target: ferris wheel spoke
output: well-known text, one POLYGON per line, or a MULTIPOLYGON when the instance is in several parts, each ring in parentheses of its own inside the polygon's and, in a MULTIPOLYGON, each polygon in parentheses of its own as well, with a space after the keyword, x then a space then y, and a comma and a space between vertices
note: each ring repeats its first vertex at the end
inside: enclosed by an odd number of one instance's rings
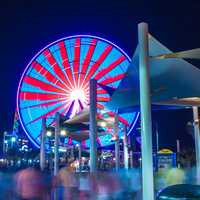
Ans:
POLYGON ((34 92, 30 92, 22 91, 21 93, 20 91, 20 96, 19 96, 21 100, 35 100, 33 101, 38 100, 44 101, 47 100, 53 100, 61 98, 65 98, 67 96, 59 94, 44 93, 34 92))
POLYGON ((89 91, 89 82, 82 82, 81 88, 89 91))
POLYGON ((112 46, 110 45, 108 45, 104 50, 102 54, 100 55, 98 59, 90 68, 87 74, 85 80, 84 78, 84 82, 88 82, 90 79, 94 74, 97 70, 99 66, 100 66, 111 51, 112 50, 112 46))
POLYGON ((103 115, 101 113, 97 112, 97 120, 99 120, 103 118, 103 115))
POLYGON ((67 76, 72 86, 74 86, 74 82, 72 73, 69 61, 68 55, 66 49, 66 47, 64 41, 62 41, 58 44, 60 48, 60 52, 62 59, 62 63, 64 67, 64 71, 66 76, 67 76))
POLYGON ((52 82, 55 80, 55 76, 53 75, 45 68, 39 63, 36 61, 34 61, 32 65, 33 68, 40 74, 48 81, 53 84, 59 86, 59 88, 66 88, 66 87, 63 83, 58 80, 56 82, 52 82))
POLYGON ((69 101, 65 103, 67 104, 64 105, 64 109, 65 110, 61 111, 61 115, 63 115, 67 117, 69 116, 65 114, 69 111, 71 103, 73 102, 69 101))
POLYGON ((129 122, 125 119, 123 117, 119 116, 119 121, 127 126, 130 126, 129 122))
POLYGON ((102 89, 97 89, 97 94, 108 94, 106 90, 102 89))
POLYGON ((50 111, 48 111, 48 112, 44 114, 39 117, 38 117, 35 119, 31 121, 26 124, 27 125, 31 124, 37 121, 43 119, 41 118, 45 118, 51 115, 56 113, 58 111, 63 108, 63 105, 60 105, 50 111))
POLYGON ((90 97, 89 96, 89 87, 88 87, 84 89, 86 96, 90 97))
POLYGON ((109 77, 101 81, 100 80, 100 84, 106 85, 120 80, 124 78, 125 74, 126 73, 122 73, 115 76, 111 77, 109 77))
POLYGON ((40 131, 39 135, 38 135, 34 138, 32 139, 37 140, 41 137, 41 132, 40 131))
POLYGON ((84 101, 83 103, 82 101, 83 108, 87 107, 89 105, 89 101, 84 101))
POLYGON ((84 107, 81 101, 78 99, 79 107, 80 105, 80 110, 83 110, 84 107))
POLYGON ((126 59, 125 56, 120 56, 119 58, 112 63, 107 67, 101 70, 95 75, 94 79, 98 80, 104 76, 106 74, 112 70, 120 64, 126 59))
POLYGON ((100 109, 104 109, 105 108, 102 104, 98 103, 97 104, 97 108, 100 109))
POLYGON ((96 47, 97 41, 96 39, 92 39, 90 45, 88 49, 88 51, 82 65, 82 68, 80 74, 80 80, 79 78, 80 83, 82 83, 85 76, 87 72, 89 65, 91 61, 91 59, 93 55, 94 51, 96 47))
POLYGON ((72 115, 74 108, 75 100, 73 100, 70 105, 67 111, 66 116, 70 116, 69 117, 72 115))
MULTIPOLYGON (((127 126, 130 126, 129 122, 125 119, 122 117, 118 115, 118 119, 119 121, 127 126)), ((110 117, 115 117, 116 114, 114 112, 110 111, 109 110, 108 115, 112 116, 110 117)))
POLYGON ((42 90, 51 92, 60 93, 66 93, 66 90, 62 89, 60 89, 50 84, 44 82, 40 80, 34 78, 30 76, 26 76, 24 79, 24 82, 28 84, 41 89, 42 90))
POLYGON ((105 97, 99 96, 98 98, 97 96, 97 101, 100 102, 106 102, 110 101, 110 97, 105 97))
POLYGON ((60 100, 52 101, 50 102, 37 104, 24 107, 21 107, 21 109, 33 108, 38 107, 46 107, 59 103, 65 103, 65 99, 58 99, 60 100))
POLYGON ((71 115, 73 116, 80 112, 79 102, 76 100, 75 99, 74 103, 71 115))
POLYGON ((61 110, 61 115, 65 115, 67 112, 69 108, 70 107, 66 107, 62 112, 61 110))
POLYGON ((43 54, 50 65, 53 66, 54 73, 55 73, 57 77, 65 83, 67 87, 71 87, 70 83, 69 82, 65 76, 65 75, 62 70, 58 64, 56 60, 52 54, 49 49, 46 49, 43 53, 43 54))
POLYGON ((75 86, 78 87, 78 76, 79 72, 80 60, 80 40, 81 42, 80 38, 76 38, 74 48, 74 56, 73 65, 73 69, 75 81, 75 86))

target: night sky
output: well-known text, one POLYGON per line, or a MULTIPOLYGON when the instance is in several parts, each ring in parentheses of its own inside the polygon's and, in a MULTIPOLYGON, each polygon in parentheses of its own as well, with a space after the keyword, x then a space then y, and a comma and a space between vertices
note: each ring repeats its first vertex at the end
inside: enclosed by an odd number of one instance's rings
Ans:
MULTIPOLYGON (((155 1, 151 0, 143 1, 121 1, 117 0, 113 1, 109 0, 94 1, 80 0, 66 1, 23 0, 11 1, 7 0, 0 3, 0 93, 1 96, 0 101, 0 134, 2 135, 3 131, 12 129, 13 118, 16 105, 16 93, 19 80, 25 67, 33 56, 41 49, 48 44, 60 38, 76 34, 90 34, 100 36, 112 41, 126 51, 131 57, 137 44, 137 24, 142 21, 149 23, 151 34, 173 51, 185 50, 200 47, 200 1, 196 0, 182 1, 155 1)), ((153 120, 158 122, 161 147, 170 147, 174 148, 176 139, 180 139, 183 146, 189 147, 192 143, 192 136, 188 134, 186 127, 186 123, 192 119, 192 110, 180 110, 178 111, 161 111, 153 113, 153 120)), ((200 62, 192 61, 193 64, 200 67, 200 62)))

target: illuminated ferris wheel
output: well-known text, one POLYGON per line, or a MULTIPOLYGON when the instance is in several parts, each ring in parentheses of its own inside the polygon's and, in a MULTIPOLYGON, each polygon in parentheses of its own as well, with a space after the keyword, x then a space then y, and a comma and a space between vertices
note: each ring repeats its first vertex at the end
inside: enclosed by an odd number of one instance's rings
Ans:
MULTIPOLYGON (((71 118, 85 108, 89 106, 89 81, 91 78, 96 79, 99 84, 115 90, 125 75, 127 69, 130 62, 130 59, 126 53, 114 44, 102 38, 86 35, 77 35, 75 36, 67 37, 57 41, 47 46, 38 53, 30 62, 26 68, 21 78, 18 89, 17 98, 17 105, 21 124, 24 130, 33 143, 38 147, 40 144, 40 135, 42 118, 46 117, 48 126, 52 124, 54 120, 51 116, 58 112, 68 118, 71 118)), ((107 102, 110 100, 111 96, 110 92, 103 87, 97 87, 97 109, 104 109, 107 102)), ((129 129, 129 133, 134 126, 138 116, 138 113, 119 114, 119 122, 126 125, 129 129)), ((111 144, 111 135, 99 136, 98 141, 100 146, 106 146, 111 144)), ((89 140, 85 141, 85 145, 89 147, 89 140)), ((111 111, 107 113, 112 117, 114 113, 111 111)))

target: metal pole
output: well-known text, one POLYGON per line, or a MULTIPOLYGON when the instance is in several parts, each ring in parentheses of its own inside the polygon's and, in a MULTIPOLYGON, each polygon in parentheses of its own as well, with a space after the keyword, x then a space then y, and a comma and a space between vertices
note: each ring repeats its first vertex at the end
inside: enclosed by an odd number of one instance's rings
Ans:
POLYGON ((156 173, 158 170, 158 164, 159 150, 159 140, 158 127, 156 122, 156 147, 155 160, 155 167, 156 173))
POLYGON ((133 150, 130 150, 130 167, 132 170, 133 166, 133 150))
POLYGON ((81 157, 82 152, 81 143, 79 143, 78 148, 78 152, 79 166, 79 172, 81 172, 81 168, 82 156, 81 157))
POLYGON ((54 149, 54 176, 56 176, 58 172, 59 166, 59 142, 60 126, 60 114, 57 112, 55 115, 56 124, 55 125, 55 134, 54 149))
POLYGON ((139 51, 139 69, 140 91, 140 100, 141 122, 141 139, 142 161, 142 176, 143 196, 143 200, 153 200, 154 198, 154 190, 153 169, 152 146, 152 129, 151 110, 150 87, 149 66, 148 33, 148 25, 145 23, 140 23, 138 26, 139 51))
POLYGON ((73 160, 74 160, 74 146, 71 146, 70 149, 70 159, 73 160))
POLYGON ((115 163, 116 171, 118 171, 120 167, 120 157, 119 150, 120 152, 119 141, 119 129, 118 124, 119 126, 118 120, 118 116, 116 113, 115 118, 115 163))
POLYGON ((199 178, 200 180, 200 137, 199 122, 198 107, 194 106, 193 109, 194 126, 194 130, 195 144, 196 161, 196 172, 197 184, 199 184, 200 182, 199 178))
POLYGON ((3 136, 3 153, 5 157, 6 150, 6 146, 7 144, 5 142, 5 138, 7 137, 4 137, 8 134, 6 133, 8 132, 4 131, 3 136))
POLYGON ((177 167, 180 168, 181 167, 180 164, 180 141, 178 140, 176 140, 177 152, 177 167))
POLYGON ((45 164, 46 160, 45 155, 45 144, 46 128, 46 118, 42 118, 42 126, 41 139, 40 154, 40 168, 42 172, 45 168, 45 164))
POLYGON ((129 167, 129 162, 128 147, 128 142, 127 138, 128 140, 127 135, 127 128, 125 124, 124 126, 124 137, 123 141, 124 147, 124 165, 125 169, 128 169, 129 167))
POLYGON ((158 127, 156 123, 156 153, 160 152, 159 151, 159 140, 158 127))
POLYGON ((90 81, 90 127, 89 125, 90 130, 89 134, 90 140, 90 172, 96 172, 97 168, 97 140, 96 142, 97 136, 97 126, 96 117, 97 109, 96 105, 97 101, 96 97, 97 97, 96 91, 97 89, 97 84, 96 80, 92 79, 90 81))
POLYGON ((176 142, 177 146, 177 153, 180 153, 180 142, 177 138, 176 142))

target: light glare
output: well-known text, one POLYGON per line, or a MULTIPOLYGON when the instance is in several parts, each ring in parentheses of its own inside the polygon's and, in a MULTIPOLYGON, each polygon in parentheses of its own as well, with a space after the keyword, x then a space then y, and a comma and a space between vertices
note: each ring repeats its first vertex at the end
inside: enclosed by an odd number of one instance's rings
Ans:
POLYGON ((47 131, 46 133, 47 137, 51 137, 52 136, 52 132, 51 131, 47 131))
POLYGON ((62 136, 66 136, 67 134, 66 130, 61 130, 60 135, 62 136))
POLYGON ((71 92, 70 97, 70 98, 73 102, 73 100, 81 100, 83 103, 85 100, 85 94, 83 90, 81 89, 75 89, 71 92))

